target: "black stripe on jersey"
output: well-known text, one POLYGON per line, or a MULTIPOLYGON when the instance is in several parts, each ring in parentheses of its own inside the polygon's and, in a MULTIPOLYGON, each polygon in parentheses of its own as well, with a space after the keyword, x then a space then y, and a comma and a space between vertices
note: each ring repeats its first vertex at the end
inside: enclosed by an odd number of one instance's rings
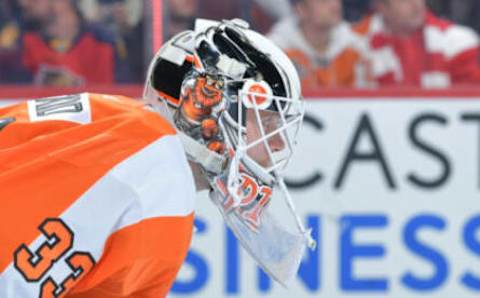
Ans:
POLYGON ((0 119, 0 131, 8 125, 16 121, 16 118, 12 117, 10 117, 6 118, 0 119))

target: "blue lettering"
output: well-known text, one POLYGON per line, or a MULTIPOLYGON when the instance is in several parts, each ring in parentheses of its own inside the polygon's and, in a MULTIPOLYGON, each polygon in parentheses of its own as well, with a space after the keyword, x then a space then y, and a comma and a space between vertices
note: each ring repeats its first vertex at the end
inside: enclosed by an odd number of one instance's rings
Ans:
POLYGON ((304 258, 299 269, 298 276, 302 280, 309 291, 312 292, 319 290, 321 285, 320 281, 321 277, 320 264, 321 263, 320 256, 321 239, 320 234, 320 216, 308 216, 307 221, 307 227, 312 229, 312 236, 317 242, 317 247, 313 250, 308 250, 307 254, 307 258, 304 258))
MULTIPOLYGON (((209 269, 204 259, 197 253, 191 248, 185 260, 184 265, 188 265, 192 267, 195 272, 194 276, 191 280, 183 281, 177 278, 171 290, 174 294, 189 294, 198 291, 205 286, 210 274, 209 269)), ((204 233, 207 231, 207 227, 206 222, 199 218, 196 218, 194 224, 197 229, 196 234, 199 235, 204 233)))
POLYGON ((239 276, 240 268, 239 264, 240 262, 239 245, 237 240, 233 232, 226 226, 226 266, 225 270, 226 276, 226 288, 225 290, 227 294, 239 294, 239 276))
POLYGON ((353 243, 354 235, 355 230, 362 228, 383 228, 387 226, 388 220, 386 216, 382 215, 373 215, 369 216, 342 216, 340 225, 342 230, 340 241, 341 252, 340 261, 340 288, 348 292, 357 291, 366 291, 385 292, 388 288, 388 280, 384 278, 359 278, 353 276, 353 260, 360 258, 383 258, 385 255, 385 248, 380 245, 357 245, 353 243))
POLYGON ((448 263, 444 256, 439 252, 421 242, 417 237, 420 230, 425 229, 434 229, 438 231, 444 230, 446 226, 446 221, 436 215, 420 215, 412 219, 407 225, 404 230, 403 236, 404 242, 408 249, 417 255, 430 262, 435 269, 434 274, 430 277, 423 278, 417 277, 411 272, 406 273, 401 280, 405 286, 411 289, 419 291, 430 291, 439 288, 446 280, 448 276, 448 263))
POLYGON ((258 284, 258 288, 260 292, 265 293, 269 292, 270 291, 272 286, 272 282, 270 278, 264 271, 262 268, 258 268, 258 277, 259 275, 258 284))
MULTIPOLYGON (((480 240, 475 237, 480 228, 480 215, 470 220, 466 225, 463 233, 463 237, 465 245, 474 253, 478 256, 480 256, 480 240)), ((480 278, 472 273, 468 272, 461 277, 461 282, 469 288, 476 291, 480 291, 480 278)))

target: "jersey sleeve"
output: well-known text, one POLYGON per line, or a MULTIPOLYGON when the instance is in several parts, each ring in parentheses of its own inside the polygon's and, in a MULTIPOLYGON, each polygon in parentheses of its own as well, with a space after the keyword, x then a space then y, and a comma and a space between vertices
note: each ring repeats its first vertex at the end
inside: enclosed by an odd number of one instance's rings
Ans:
POLYGON ((35 101, 0 110, 0 115, 16 118, 16 122, 6 125, 0 132, 0 159, 0 188, 2 192, 2 207, 0 211, 0 298, 62 296, 78 289, 78 293, 120 284, 130 292, 145 291, 151 286, 168 284, 183 257, 180 251, 186 252, 190 238, 194 194, 193 181, 180 143, 174 129, 161 117, 144 109, 134 101, 117 97, 109 99, 102 96, 94 98, 87 96, 91 118, 72 118, 73 109, 84 111, 84 105, 76 106, 66 98, 63 106, 57 101, 35 101), (172 226, 168 221, 173 217, 176 223, 172 226), (143 272, 148 273, 145 277, 137 276, 143 272), (34 107, 35 116, 28 109, 34 107), (166 281, 158 283, 161 276, 166 281), (14 134, 20 134, 13 142, 14 134), (48 105, 40 108, 39 103, 48 105))
POLYGON ((71 293, 68 297, 75 298, 139 297, 150 298, 165 297, 171 287, 187 253, 191 237, 193 221, 193 214, 182 217, 158 218, 146 220, 140 223, 122 230, 113 235, 109 240, 105 249, 105 253, 96 269, 81 282, 71 293))

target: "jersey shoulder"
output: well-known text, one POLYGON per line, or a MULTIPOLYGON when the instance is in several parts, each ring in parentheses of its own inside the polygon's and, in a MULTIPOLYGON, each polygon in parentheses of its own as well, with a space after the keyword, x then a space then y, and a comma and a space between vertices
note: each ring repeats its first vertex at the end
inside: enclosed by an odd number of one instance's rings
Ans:
POLYGON ((165 134, 175 134, 176 132, 175 128, 160 114, 151 110, 143 101, 129 97, 117 95, 98 94, 92 93, 87 93, 89 100, 92 118, 92 121, 101 121, 107 118, 116 118, 123 119, 125 121, 135 121, 143 127, 165 134))
POLYGON ((100 131, 99 125, 108 131, 114 129, 127 137, 135 136, 135 128, 144 130, 144 134, 155 135, 159 137, 176 133, 173 126, 159 114, 148 109, 142 101, 123 96, 88 93, 82 93, 29 100, 18 104, 0 109, 0 129, 2 133, 0 137, 0 148, 2 143, 17 144, 29 141, 37 137, 50 135, 73 129, 85 131, 93 129, 100 131))

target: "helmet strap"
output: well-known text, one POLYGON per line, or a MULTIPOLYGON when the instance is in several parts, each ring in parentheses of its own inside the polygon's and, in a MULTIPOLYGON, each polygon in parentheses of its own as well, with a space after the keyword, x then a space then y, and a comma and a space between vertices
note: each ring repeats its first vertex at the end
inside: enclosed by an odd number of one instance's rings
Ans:
POLYGON ((204 169, 208 172, 217 175, 221 173, 225 166, 226 158, 223 156, 213 151, 209 150, 206 146, 199 143, 189 136, 182 132, 178 130, 178 134, 182 142, 189 160, 200 165, 204 169))

